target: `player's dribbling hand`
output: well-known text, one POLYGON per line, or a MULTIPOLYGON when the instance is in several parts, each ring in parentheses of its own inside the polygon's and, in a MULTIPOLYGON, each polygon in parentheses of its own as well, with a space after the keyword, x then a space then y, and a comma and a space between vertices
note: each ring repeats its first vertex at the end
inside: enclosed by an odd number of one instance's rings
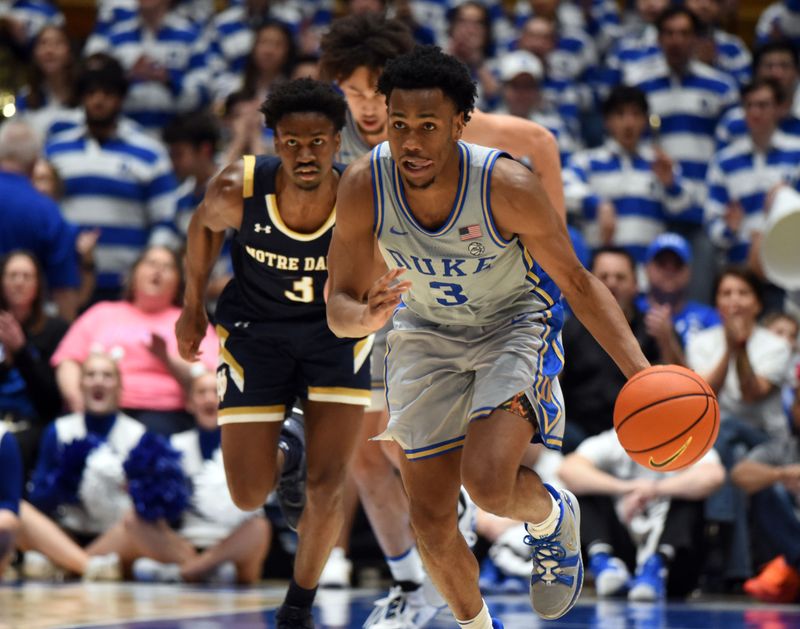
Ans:
POLYGON ((367 303, 362 318, 361 324, 373 332, 383 327, 401 301, 403 293, 407 292, 411 286, 411 281, 396 281, 405 271, 405 269, 393 269, 381 276, 371 287, 367 296, 367 303))
POLYGON ((208 325, 208 318, 204 307, 194 308, 190 308, 185 305, 175 325, 175 330, 178 346, 179 353, 182 358, 188 361, 193 361, 197 359, 201 353, 199 349, 200 344, 205 336, 208 325))

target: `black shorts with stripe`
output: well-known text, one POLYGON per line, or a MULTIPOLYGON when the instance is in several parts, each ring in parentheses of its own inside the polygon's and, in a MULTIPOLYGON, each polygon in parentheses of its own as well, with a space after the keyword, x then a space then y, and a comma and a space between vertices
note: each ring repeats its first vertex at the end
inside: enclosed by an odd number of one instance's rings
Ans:
POLYGON ((282 421, 296 398, 318 401, 368 406, 371 398, 370 365, 371 337, 359 340, 338 338, 329 329, 325 320, 317 322, 240 323, 236 325, 216 325, 220 346, 220 353, 217 380, 219 400, 219 424, 273 421, 282 421))

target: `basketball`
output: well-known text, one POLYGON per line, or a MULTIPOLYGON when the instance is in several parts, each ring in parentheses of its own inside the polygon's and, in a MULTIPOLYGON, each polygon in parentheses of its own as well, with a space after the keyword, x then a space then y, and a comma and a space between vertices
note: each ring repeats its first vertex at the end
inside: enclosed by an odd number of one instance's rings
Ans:
POLYGON ((651 367, 636 374, 627 382, 618 395, 614 410, 614 425, 620 443, 631 458, 644 467, 661 472, 680 470, 699 460, 714 444, 719 430, 719 407, 715 394, 703 378, 687 368, 676 365, 660 365, 651 367))

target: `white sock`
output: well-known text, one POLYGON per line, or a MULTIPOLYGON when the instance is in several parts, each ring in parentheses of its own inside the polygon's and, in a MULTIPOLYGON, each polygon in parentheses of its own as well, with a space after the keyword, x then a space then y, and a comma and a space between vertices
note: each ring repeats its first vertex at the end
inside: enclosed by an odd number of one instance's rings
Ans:
POLYGON ((492 620, 487 606, 484 600, 481 609, 477 616, 469 620, 457 620, 458 625, 463 629, 492 629, 492 620))
POLYGON ((412 546, 404 553, 395 557, 385 557, 392 576, 395 581, 400 582, 406 581, 421 584, 425 578, 425 574, 421 558, 415 545, 412 546))
POLYGON ((559 522, 560 510, 559 504, 556 501, 552 495, 550 495, 552 507, 550 514, 541 523, 527 523, 527 531, 534 537, 539 538, 544 538, 554 533, 559 522))

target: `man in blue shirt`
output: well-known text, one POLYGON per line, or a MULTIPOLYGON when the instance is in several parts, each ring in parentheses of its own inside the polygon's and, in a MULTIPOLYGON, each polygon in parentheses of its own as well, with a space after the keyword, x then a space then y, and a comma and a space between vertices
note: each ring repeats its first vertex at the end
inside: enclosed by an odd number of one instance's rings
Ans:
POLYGON ((645 313, 645 325, 649 335, 667 342, 661 344, 662 352, 669 348, 662 357, 665 363, 686 364, 684 350, 691 335, 706 328, 719 324, 721 320, 717 311, 711 306, 686 299, 691 275, 692 252, 687 240, 676 233, 664 233, 657 237, 647 250, 645 269, 649 290, 637 299, 636 305, 641 312, 645 313))
POLYGON ((75 248, 75 231, 63 218, 57 204, 34 188, 30 179, 40 148, 34 132, 22 121, 9 121, 0 128, 0 254, 22 249, 31 252, 43 266, 53 298, 62 316, 68 319, 74 318, 77 304, 77 289, 80 283, 78 268, 78 258, 75 248))

